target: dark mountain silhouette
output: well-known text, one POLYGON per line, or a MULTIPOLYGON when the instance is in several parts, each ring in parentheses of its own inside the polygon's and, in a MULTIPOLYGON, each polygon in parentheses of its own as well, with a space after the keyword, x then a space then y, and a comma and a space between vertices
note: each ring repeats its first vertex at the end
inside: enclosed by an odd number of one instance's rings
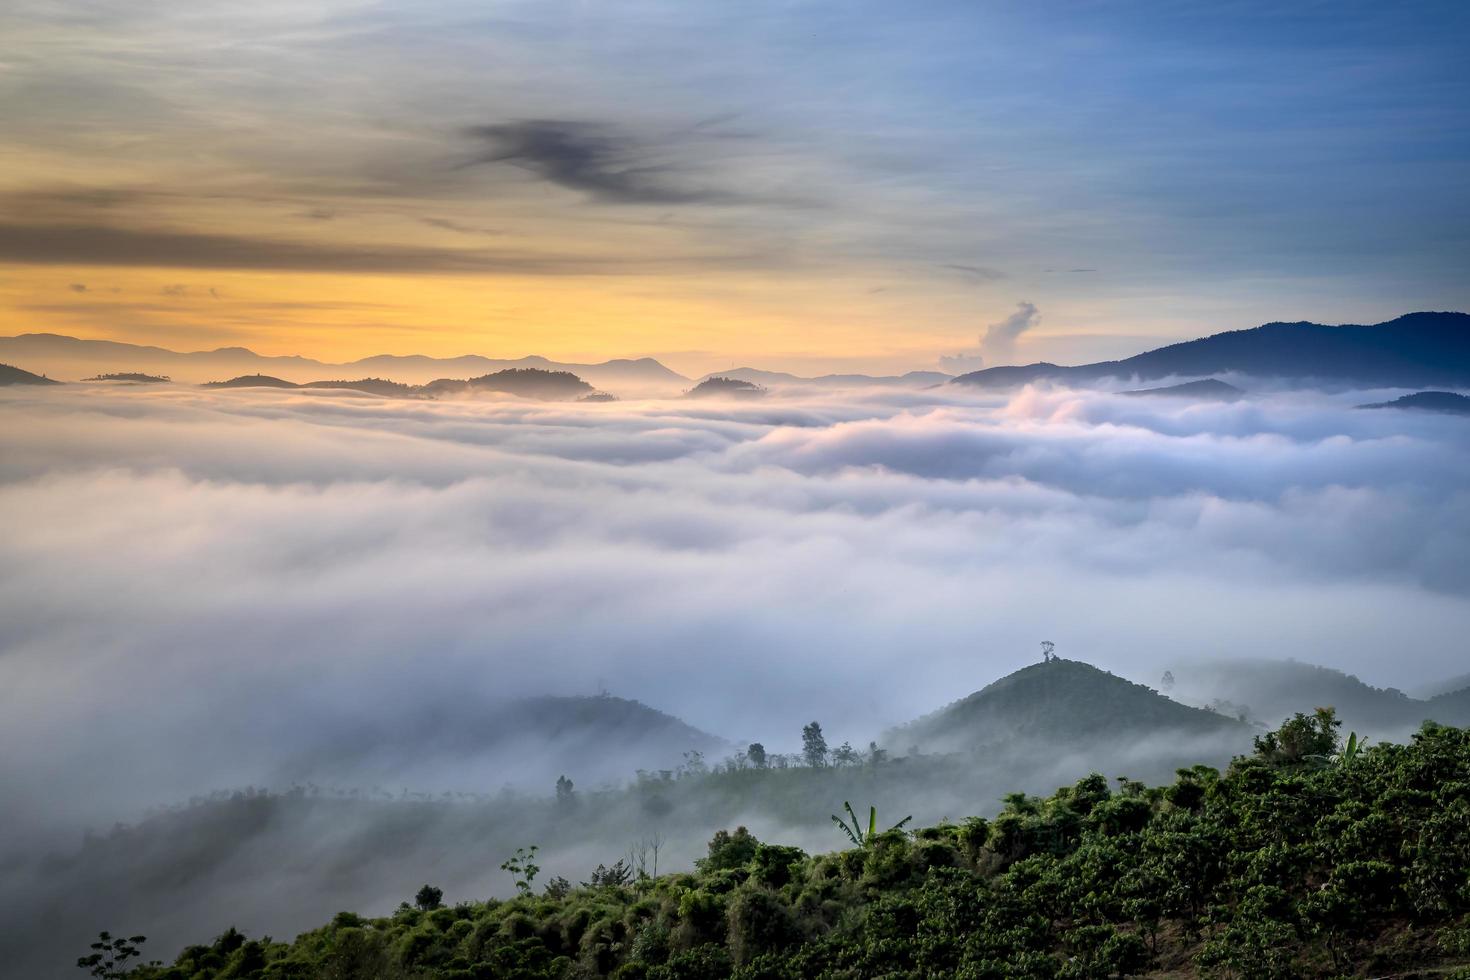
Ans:
POLYGON ((423 384, 438 378, 482 376, 513 367, 570 372, 602 389, 676 393, 690 381, 652 358, 618 359, 592 364, 563 363, 536 356, 500 360, 474 354, 446 359, 417 355, 378 355, 344 363, 328 363, 300 356, 264 356, 242 347, 226 347, 208 351, 178 352, 159 347, 70 337, 56 334, 34 333, 0 338, 0 357, 29 364, 51 373, 78 377, 123 370, 169 375, 182 383, 199 383, 222 377, 258 374, 301 383, 329 377, 389 377, 408 384, 423 384))
POLYGON ((1331 326, 1308 322, 1272 323, 1162 347, 1126 359, 1067 367, 1048 363, 990 368, 959 376, 953 383, 990 387, 1009 387, 1042 380, 1070 383, 1089 383, 1109 378, 1147 380, 1215 375, 1231 372, 1260 377, 1297 379, 1336 384, 1357 383, 1378 386, 1470 386, 1470 315, 1457 312, 1419 312, 1380 324, 1331 326))
POLYGON ((0 385, 48 385, 62 383, 7 364, 0 364, 0 385))
POLYGON ((308 382, 299 386, 305 388, 328 389, 344 389, 388 397, 412 397, 416 391, 414 387, 385 379, 373 377, 356 380, 336 380, 308 382))
POLYGON ((245 388, 260 387, 298 389, 340 389, 387 397, 427 397, 478 392, 503 392, 530 398, 549 400, 568 400, 593 393, 593 387, 571 373, 528 369, 509 369, 497 373, 467 380, 440 379, 423 386, 411 386, 379 378, 367 378, 356 380, 332 380, 297 383, 266 375, 245 375, 227 380, 204 383, 203 388, 245 388))
POLYGON ((717 377, 729 378, 766 386, 814 386, 837 387, 894 386, 921 388, 934 386, 952 380, 952 375, 934 371, 913 371, 897 376, 873 376, 862 374, 831 374, 812 377, 804 377, 788 373, 743 367, 707 374, 701 380, 707 380, 717 377))
POLYGON ((686 393, 686 397, 694 398, 719 397, 751 398, 760 397, 766 393, 764 388, 752 382, 725 376, 713 376, 707 378, 686 393))
POLYGON ((257 387, 280 388, 297 388, 301 386, 293 382, 270 376, 256 374, 240 376, 226 380, 203 383, 202 387, 211 388, 244 388, 257 387))
POLYGON ((1202 380, 1161 387, 1130 390, 1121 393, 1130 396, 1156 396, 1189 398, 1194 400, 1233 401, 1239 399, 1244 393, 1240 388, 1217 379, 1204 379, 1202 380))
POLYGON ((135 372, 123 372, 119 373, 106 373, 83 379, 88 382, 111 382, 129 384, 149 384, 168 383, 171 379, 166 376, 159 376, 135 372))
POLYGON ((1395 688, 1376 688, 1343 671, 1292 660, 1233 659, 1185 664, 1171 668, 1180 698, 1214 705, 1224 713, 1244 713, 1256 721, 1269 724, 1307 705, 1334 707, 1347 728, 1379 738, 1402 738, 1428 720, 1457 725, 1470 724, 1470 700, 1457 700, 1453 695, 1427 701, 1416 699, 1395 688))
POLYGON ((1155 691, 1079 661, 1057 659, 1023 668, 944 708, 890 732, 885 741, 901 750, 913 746, 927 752, 959 751, 1006 743, 1039 742, 1083 748, 1089 740, 1103 740, 1115 749, 1118 743, 1157 738, 1238 737, 1247 743, 1248 726, 1234 718, 1176 702, 1155 691))
POLYGON ((595 388, 576 375, 565 371, 551 371, 535 368, 514 368, 466 380, 439 379, 418 390, 434 396, 478 392, 500 392, 542 400, 570 400, 592 393, 595 388))
POLYGON ((1364 409, 1404 409, 1455 414, 1470 414, 1470 397, 1446 391, 1424 391, 1406 395, 1388 402, 1365 404, 1357 407, 1364 409))

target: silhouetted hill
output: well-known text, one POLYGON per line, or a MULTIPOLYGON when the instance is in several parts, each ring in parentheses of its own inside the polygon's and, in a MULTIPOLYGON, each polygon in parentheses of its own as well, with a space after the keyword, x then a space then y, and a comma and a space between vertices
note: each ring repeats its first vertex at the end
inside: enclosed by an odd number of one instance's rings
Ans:
POLYGON ((439 379, 422 387, 421 391, 432 396, 479 392, 501 392, 541 400, 571 400, 594 392, 593 386, 571 373, 563 371, 549 371, 536 368, 514 368, 467 380, 439 379))
POLYGON ((1470 710, 1460 711, 1461 702, 1451 697, 1426 701, 1416 699, 1395 688, 1376 688, 1343 671, 1290 660, 1236 659, 1183 664, 1172 668, 1178 697, 1207 704, 1214 702, 1223 713, 1245 712, 1254 720, 1265 723, 1302 709, 1303 705, 1334 707, 1347 728, 1378 738, 1400 738, 1430 719, 1448 724, 1470 724, 1470 710))
POLYGON ((713 376, 707 378, 686 393, 686 397, 696 398, 713 397, 755 398, 765 394, 765 389, 752 382, 725 376, 713 376))
POLYGON ((1179 397, 1200 400, 1223 401, 1233 401, 1239 399, 1244 393, 1239 387, 1215 379, 1202 380, 1161 387, 1130 390, 1121 393, 1130 396, 1152 396, 1179 397))
POLYGON ((409 397, 415 394, 415 389, 408 385, 375 377, 356 380, 334 380, 309 382, 299 386, 304 388, 353 390, 364 393, 388 397, 409 397))
POLYGON ((7 364, 0 364, 0 385, 46 385, 59 384, 59 382, 7 364))
POLYGON ((744 367, 730 370, 715 372, 705 375, 701 380, 723 377, 768 386, 808 386, 841 387, 888 386, 922 388, 937 385, 952 380, 953 376, 937 371, 913 371, 897 376, 874 376, 862 374, 831 374, 812 377, 805 377, 787 373, 744 367))
POLYGON ((120 373, 106 373, 83 379, 88 382, 112 382, 128 384, 151 384, 166 383, 172 380, 166 376, 157 376, 144 373, 132 372, 122 372, 120 373))
POLYGON ((619 359, 589 364, 564 363, 537 356, 501 360, 473 354, 445 359, 418 355, 377 355, 345 363, 328 363, 298 356, 266 356, 241 347, 227 347, 209 351, 178 352, 158 347, 35 333, 0 338, 0 358, 26 363, 50 373, 79 377, 120 370, 166 374, 183 383, 200 383, 216 378, 260 374, 301 383, 327 377, 387 377, 409 384, 423 384, 437 378, 480 376, 511 368, 532 368, 551 371, 568 371, 602 389, 676 393, 689 381, 652 358, 619 359))
POLYGON ((1151 689, 1079 661, 1055 660, 1023 668, 952 704, 888 733, 887 742, 901 749, 914 745, 924 751, 961 751, 999 743, 1037 741, 1078 746, 1100 738, 1112 744, 1144 738, 1247 735, 1248 727, 1238 720, 1176 702, 1151 689))
POLYGON ((201 387, 212 388, 241 388, 258 387, 281 388, 297 388, 301 385, 275 377, 257 374, 240 376, 226 380, 205 383, 201 387))
POLYGON ((1470 397, 1446 391, 1424 391, 1403 396, 1388 402, 1365 404, 1357 407, 1364 409, 1404 409, 1456 414, 1470 414, 1470 397))
POLYGON ((1127 359, 1067 367, 1047 363, 991 368, 959 376, 954 383, 992 387, 1014 386, 1040 380, 1086 383, 1108 378, 1148 380, 1176 377, 1200 377, 1232 372, 1251 376, 1404 387, 1470 385, 1470 315, 1457 312, 1425 312, 1408 314, 1381 324, 1331 326, 1309 322, 1271 323, 1250 329, 1227 332, 1152 350, 1127 359))

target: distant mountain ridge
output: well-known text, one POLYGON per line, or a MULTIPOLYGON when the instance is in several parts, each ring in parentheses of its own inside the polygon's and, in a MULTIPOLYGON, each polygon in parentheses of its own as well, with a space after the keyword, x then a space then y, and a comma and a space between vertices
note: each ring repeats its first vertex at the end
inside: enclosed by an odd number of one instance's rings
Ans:
POLYGON ((1214 702, 1224 712, 1245 711, 1256 721, 1273 724, 1292 711, 1302 710, 1302 705, 1333 706, 1347 727, 1377 738, 1402 738, 1428 720, 1450 725, 1470 725, 1470 689, 1449 690, 1427 699, 1414 698, 1395 688, 1377 688, 1344 671, 1292 660, 1231 659, 1178 664, 1171 668, 1180 696, 1204 703, 1214 702))
POLYGON ((569 372, 544 370, 537 368, 513 368, 470 379, 437 379, 425 385, 411 386, 378 378, 366 378, 353 381, 335 380, 297 383, 266 375, 246 375, 226 380, 205 383, 202 387, 220 389, 263 388, 352 390, 385 397, 430 398, 448 395, 483 392, 499 392, 543 400, 569 400, 591 397, 597 394, 591 385, 569 372))
POLYGON ((1365 404, 1357 407, 1363 409, 1403 409, 1451 414, 1470 415, 1470 397, 1456 393, 1443 391, 1422 391, 1402 396, 1389 402, 1365 404))
POLYGON ((140 371, 168 375, 183 383, 201 383, 227 377, 254 375, 274 377, 300 384, 320 378, 386 376, 400 383, 424 384, 440 378, 482 376, 517 367, 572 373, 597 388, 677 392, 691 380, 651 358, 617 359, 591 364, 559 362, 535 355, 510 360, 473 355, 441 359, 422 355, 377 355, 345 363, 324 362, 294 355, 280 356, 261 355, 242 347, 224 347, 208 351, 178 352, 159 347, 70 337, 56 334, 34 333, 0 338, 0 358, 25 363, 54 375, 82 377, 124 371, 140 371))
POLYGON ((747 367, 741 367, 723 371, 711 372, 701 377, 701 382, 721 377, 744 381, 765 386, 783 386, 857 387, 873 385, 885 386, 930 387, 952 380, 952 375, 936 371, 911 371, 897 376, 874 376, 862 374, 830 374, 812 377, 805 377, 783 372, 771 371, 747 367))
POLYGON ((1267 378, 1284 378, 1393 387, 1470 386, 1470 315, 1458 312, 1417 312, 1378 324, 1332 326, 1309 322, 1274 322, 1248 329, 1231 331, 1157 348, 1126 359, 1071 366, 1044 363, 989 368, 959 376, 952 383, 988 387, 1010 387, 1038 381, 1084 383, 1110 379, 1143 381, 1234 373, 1267 378))

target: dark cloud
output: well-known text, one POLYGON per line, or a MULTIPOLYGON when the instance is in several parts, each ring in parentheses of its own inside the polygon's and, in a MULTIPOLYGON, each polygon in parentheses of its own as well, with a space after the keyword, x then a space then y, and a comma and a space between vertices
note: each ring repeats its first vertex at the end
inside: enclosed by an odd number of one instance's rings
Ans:
POLYGON ((469 235, 499 236, 506 233, 503 229, 492 228, 472 225, 450 219, 431 217, 420 218, 423 224, 433 227, 469 235))
POLYGON ((472 127, 466 133, 485 144, 485 151, 477 158, 476 163, 507 163, 519 166, 554 184, 582 192, 599 201, 628 204, 716 204, 736 201, 737 196, 723 190, 694 186, 683 168, 672 164, 645 162, 656 154, 656 147, 608 125, 565 120, 532 119, 472 127))
POLYGON ((952 263, 943 263, 941 267, 962 273, 970 280, 978 282, 987 282, 999 280, 1005 278, 1005 273, 992 268, 970 264, 952 263))
POLYGON ((0 262, 37 265, 78 265, 283 270, 306 272, 545 275, 599 275, 674 269, 699 261, 752 264, 752 256, 738 255, 669 258, 584 258, 520 252, 301 242, 220 234, 125 228, 102 224, 10 224, 0 224, 0 262))

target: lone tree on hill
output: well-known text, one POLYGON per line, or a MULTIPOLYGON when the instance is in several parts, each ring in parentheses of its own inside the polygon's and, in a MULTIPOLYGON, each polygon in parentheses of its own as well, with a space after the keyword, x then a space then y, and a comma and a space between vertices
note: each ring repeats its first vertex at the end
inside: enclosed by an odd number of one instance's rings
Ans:
POLYGON ((1044 663, 1053 661, 1058 659, 1054 653, 1055 644, 1051 641, 1041 641, 1042 654, 1044 663))

